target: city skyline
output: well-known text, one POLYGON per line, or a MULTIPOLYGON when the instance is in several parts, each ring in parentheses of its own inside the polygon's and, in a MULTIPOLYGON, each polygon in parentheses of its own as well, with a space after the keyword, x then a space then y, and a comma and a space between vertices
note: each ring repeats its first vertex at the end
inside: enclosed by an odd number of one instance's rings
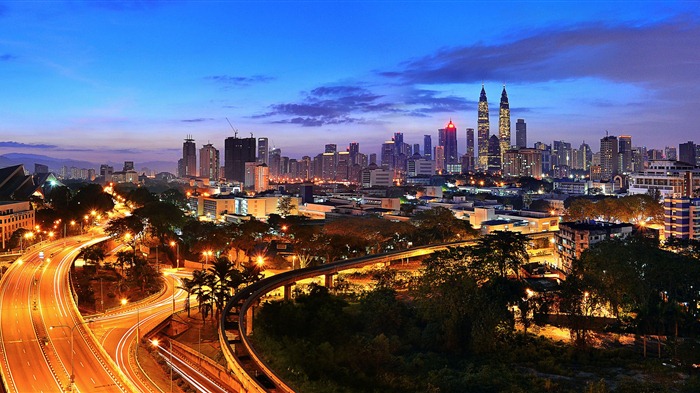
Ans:
POLYGON ((190 134, 199 148, 210 143, 223 152, 225 138, 235 135, 225 118, 229 118, 241 136, 267 137, 271 148, 281 148, 284 156, 314 155, 330 142, 343 149, 352 142, 359 142, 362 153, 377 153, 383 142, 399 131, 408 144, 420 143, 426 133, 433 136, 452 119, 457 128, 459 154, 463 154, 466 128, 477 128, 477 102, 482 82, 492 105, 490 135, 498 134, 497 98, 505 81, 510 101, 511 131, 517 118, 527 121, 528 144, 565 140, 578 145, 583 139, 595 147, 607 129, 614 135, 632 135, 634 144, 660 149, 694 139, 700 56, 695 49, 700 35, 700 12, 688 2, 658 2, 574 5, 567 3, 405 3, 313 3, 273 2, 166 3, 133 2, 0 3, 0 68, 5 76, 2 81, 0 154, 18 152, 91 160, 176 161, 182 155, 181 141, 190 134))

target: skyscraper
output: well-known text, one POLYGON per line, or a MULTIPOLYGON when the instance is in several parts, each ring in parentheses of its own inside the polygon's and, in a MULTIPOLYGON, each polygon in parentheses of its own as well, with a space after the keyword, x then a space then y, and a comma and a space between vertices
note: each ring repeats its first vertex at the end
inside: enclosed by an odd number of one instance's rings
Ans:
POLYGON ((210 143, 203 146, 200 150, 200 166, 199 173, 201 177, 207 178, 211 180, 219 180, 219 174, 220 160, 219 151, 210 143))
POLYGON ((592 159, 593 154, 590 146, 583 141, 578 149, 578 153, 580 156, 579 160, 582 166, 581 169, 588 171, 590 167, 592 159))
POLYGON ((457 128, 451 120, 450 120, 446 127, 438 130, 441 137, 440 140, 440 146, 443 146, 444 150, 445 168, 436 168, 439 169, 447 169, 450 165, 459 163, 458 151, 457 146, 457 128))
POLYGON ((245 162, 256 162, 256 139, 252 137, 246 138, 239 138, 237 136, 225 138, 225 145, 224 149, 225 153, 225 178, 229 181, 245 182, 245 162))
POLYGON ((432 146, 431 135, 424 135, 424 157, 428 160, 432 160, 433 156, 432 151, 432 146))
POLYGON ((260 137, 257 141, 258 146, 257 147, 257 162, 261 163, 268 164, 269 160, 269 142, 267 137, 260 137))
POLYGON ((335 144, 326 144, 325 147, 325 153, 336 153, 337 151, 337 145, 335 144))
POLYGON ((694 142, 690 141, 685 143, 679 144, 678 153, 678 160, 687 164, 696 165, 696 146, 694 142))
POLYGON ((665 159, 670 160, 677 160, 677 151, 675 147, 671 147, 667 146, 665 148, 664 155, 665 159))
POLYGON ((631 136, 622 135, 618 137, 618 149, 619 161, 618 163, 619 171, 623 173, 630 173, 632 170, 632 147, 631 136))
POLYGON ((191 135, 188 135, 185 140, 183 144, 183 155, 182 162, 181 173, 178 174, 178 177, 197 176, 196 169, 196 146, 193 139, 191 135))
POLYGON ((348 151, 350 155, 351 164, 358 164, 358 156, 357 158, 359 151, 359 143, 357 142, 351 142, 348 147, 348 151))
POLYGON ((618 173, 618 151, 619 145, 617 137, 613 136, 606 136, 600 140, 600 156, 601 176, 601 180, 611 180, 614 175, 618 173))
POLYGON ((488 149, 487 170, 490 172, 498 172, 501 168, 501 162, 500 141, 498 137, 494 134, 489 138, 488 149))
POLYGON ((474 137, 474 128, 466 128, 466 162, 463 162, 463 170, 474 170, 475 157, 474 152, 475 154, 474 137))
POLYGON ((511 144, 511 135, 510 112, 508 98, 505 85, 503 87, 500 104, 499 113, 499 136, 500 146, 501 162, 503 162, 503 156, 508 149, 509 151, 511 144))
POLYGON ((526 123, 524 119, 517 119, 516 124, 516 144, 518 148, 527 148, 527 130, 526 123))
POLYGON ((414 144, 413 145, 413 150, 412 154, 415 155, 420 155, 420 144, 416 143, 414 144))
POLYGON ((482 83, 482 87, 478 107, 478 125, 477 129, 478 157, 478 165, 480 169, 485 170, 488 166, 488 154, 490 126, 488 104, 484 86, 482 83))

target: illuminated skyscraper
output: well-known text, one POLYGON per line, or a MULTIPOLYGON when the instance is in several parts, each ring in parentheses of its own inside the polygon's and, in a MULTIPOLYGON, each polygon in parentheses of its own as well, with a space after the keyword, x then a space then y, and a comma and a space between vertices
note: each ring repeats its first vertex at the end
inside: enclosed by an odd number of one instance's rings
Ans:
POLYGON ((486 170, 488 166, 488 152, 489 140, 490 126, 488 104, 486 95, 483 83, 482 86, 478 107, 478 125, 477 129, 478 157, 478 165, 481 170, 486 170))
POLYGON ((494 134, 489 138, 488 151, 487 170, 490 172, 498 172, 501 168, 501 162, 500 141, 498 137, 494 134))
POLYGON ((475 151, 474 142, 474 128, 466 128, 466 162, 463 162, 463 170, 474 170, 475 154, 474 156, 475 151))
POLYGON ((509 150, 511 146, 511 135, 510 112, 508 98, 505 85, 503 87, 500 104, 499 115, 499 136, 500 146, 501 162, 503 162, 503 156, 507 150, 509 150))
POLYGON ((459 160, 457 148, 457 128, 451 120, 450 120, 446 127, 438 130, 440 136, 439 140, 440 144, 444 149, 445 168, 438 167, 437 169, 446 169, 452 164, 458 164, 459 160))

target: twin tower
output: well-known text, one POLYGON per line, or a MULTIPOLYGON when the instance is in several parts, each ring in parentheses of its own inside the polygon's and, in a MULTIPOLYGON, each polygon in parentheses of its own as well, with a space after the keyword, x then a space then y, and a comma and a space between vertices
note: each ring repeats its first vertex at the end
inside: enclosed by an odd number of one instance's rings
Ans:
MULTIPOLYGON (((477 166, 482 169, 487 169, 489 166, 489 145, 490 131, 489 108, 484 85, 482 85, 478 107, 478 139, 477 143, 478 147, 478 151, 477 166)), ((504 84, 501 96, 499 114, 499 123, 498 144, 500 148, 500 165, 503 161, 503 155, 511 146, 511 140, 510 111, 507 93, 504 84)))

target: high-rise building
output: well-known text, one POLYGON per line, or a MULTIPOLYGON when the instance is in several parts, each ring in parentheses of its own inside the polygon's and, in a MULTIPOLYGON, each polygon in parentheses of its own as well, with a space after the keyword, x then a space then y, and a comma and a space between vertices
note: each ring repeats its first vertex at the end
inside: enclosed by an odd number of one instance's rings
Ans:
POLYGON ((641 147, 633 147, 632 160, 632 172, 638 172, 642 171, 645 167, 647 162, 647 152, 646 147, 641 147))
POLYGON ((277 180, 281 176, 282 172, 281 170, 282 166, 282 162, 281 149, 279 148, 274 148, 269 150, 268 165, 269 176, 277 180))
POLYGON ((440 146, 444 146, 445 162, 445 168, 437 167, 438 170, 442 169, 446 169, 450 165, 459 163, 458 151, 457 144, 457 128, 451 119, 444 129, 439 129, 439 134, 441 135, 440 142, 440 146))
POLYGON ((444 147, 442 146, 436 146, 435 149, 435 166, 436 170, 439 174, 443 174, 445 169, 445 160, 444 147))
POLYGON ((485 170, 488 166, 488 157, 490 125, 488 104, 484 86, 482 83, 482 87, 478 107, 478 125, 477 129, 478 159, 478 165, 480 169, 485 170))
POLYGON ((358 156, 357 158, 359 151, 359 143, 357 142, 351 142, 348 147, 348 151, 350 155, 351 164, 358 164, 358 156))
POLYGON ((489 138, 488 151, 487 170, 490 172, 497 172, 501 170, 501 163, 500 142, 499 138, 494 134, 489 138))
POLYGON ((413 150, 412 155, 420 155, 420 145, 419 143, 415 143, 414 145, 413 143, 413 150))
POLYGON ((600 154, 601 176, 601 180, 605 181, 610 180, 619 172, 618 163, 618 152, 619 144, 616 136, 606 136, 600 140, 600 154))
POLYGON ((200 150, 200 163, 199 176, 207 178, 211 180, 219 180, 219 174, 220 160, 219 151, 210 143, 203 146, 200 150))
POLYGON ((257 139, 257 162, 267 164, 269 163, 269 141, 267 137, 261 137, 257 139))
POLYGON ((649 149, 647 152, 647 158, 649 161, 656 160, 663 160, 664 158, 664 153, 662 150, 658 149, 649 149))
POLYGON ((225 138, 224 156, 225 178, 229 181, 237 181, 243 183, 245 180, 245 162, 256 162, 256 141, 255 137, 243 138, 234 137, 225 138))
POLYGON ((474 144, 475 140, 474 129, 472 128, 466 128, 466 152, 462 163, 462 167, 463 171, 475 170, 475 148, 474 144))
POLYGON ((196 146, 192 137, 193 136, 188 135, 185 140, 182 151, 183 152, 182 161, 182 168, 178 168, 182 171, 177 175, 180 177, 186 177, 190 176, 193 177, 197 176, 196 159, 196 146))
POLYGON ((432 150, 432 146, 431 135, 424 135, 424 150, 423 148, 424 153, 424 157, 429 160, 433 159, 432 150))
POLYGON ((572 147, 570 143, 562 141, 553 141, 552 148, 552 156, 553 160, 552 165, 555 167, 571 167, 572 161, 572 147))
POLYGON ((395 148, 395 140, 390 140, 382 143, 381 154, 381 166, 387 169, 394 170, 394 164, 395 154, 394 156, 395 148))
POLYGON ((519 148, 527 148, 527 128, 526 123, 524 119, 517 119, 516 124, 516 146, 519 148))
POLYGON ((125 161, 123 167, 123 171, 126 171, 124 172, 131 170, 133 171, 134 169, 134 162, 132 161, 125 161))
POLYGON ((677 196, 664 199, 664 218, 665 234, 666 238, 673 237, 683 239, 689 239, 700 240, 700 198, 692 198, 685 196, 677 196))
POLYGON ((542 150, 531 148, 509 149, 504 155, 503 172, 504 176, 522 177, 527 176, 537 178, 542 178, 542 150))
POLYGON ((337 145, 335 144, 326 144, 325 147, 325 153, 333 153, 337 152, 337 145))
POLYGON ((583 167, 576 169, 582 169, 588 171, 590 167, 592 159, 593 154, 591 149, 589 145, 583 142, 581 144, 578 150, 579 157, 579 161, 583 167))
POLYGON ((500 146, 501 162, 503 162, 503 156, 507 150, 509 150, 511 146, 511 134, 510 111, 508 98, 505 86, 504 84, 501 97, 499 111, 499 136, 500 146))
POLYGON ((255 171, 254 190, 257 192, 261 192, 265 191, 269 189, 269 168, 266 164, 262 163, 255 167, 255 171))
POLYGON ((671 147, 667 146, 665 148, 664 154, 664 158, 667 160, 677 160, 677 151, 675 147, 671 147))
POLYGON ((678 153, 678 160, 687 164, 696 165, 696 146, 694 142, 690 141, 685 143, 679 144, 678 153))
POLYGON ((625 135, 619 135, 618 138, 618 149, 619 161, 618 163, 619 171, 627 174, 632 172, 632 147, 631 136, 625 135))

